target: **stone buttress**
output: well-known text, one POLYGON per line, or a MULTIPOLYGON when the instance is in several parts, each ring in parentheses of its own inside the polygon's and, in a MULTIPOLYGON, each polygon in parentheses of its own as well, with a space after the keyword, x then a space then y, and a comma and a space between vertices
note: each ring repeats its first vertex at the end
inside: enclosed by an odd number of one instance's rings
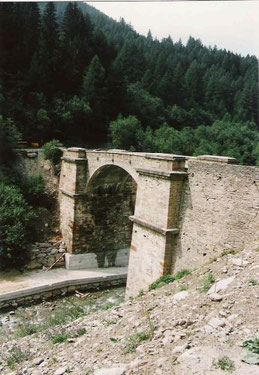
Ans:
POLYGON ((134 216, 130 217, 134 224, 133 228, 129 262, 128 276, 126 294, 127 297, 136 295, 141 289, 146 290, 150 284, 162 276, 170 273, 175 239, 179 231, 177 226, 183 186, 187 174, 184 169, 179 166, 177 159, 173 164, 173 171, 168 170, 164 171, 158 171, 143 169, 136 169, 139 174, 139 179, 134 216))

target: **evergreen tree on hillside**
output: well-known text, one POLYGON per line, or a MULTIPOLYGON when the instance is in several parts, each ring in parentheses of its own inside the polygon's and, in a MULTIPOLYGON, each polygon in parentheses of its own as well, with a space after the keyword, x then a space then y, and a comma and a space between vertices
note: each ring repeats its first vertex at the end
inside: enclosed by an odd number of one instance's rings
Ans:
POLYGON ((191 64, 187 71, 185 75, 185 81, 188 95, 191 100, 190 103, 192 105, 196 102, 202 102, 203 98, 203 71, 201 66, 195 59, 191 64))
POLYGON ((101 131, 105 131, 104 126, 106 122, 107 93, 106 87, 105 70, 102 65, 97 55, 92 60, 86 73, 83 79, 83 88, 82 93, 84 97, 90 104, 91 108, 93 112, 92 121, 92 130, 97 132, 101 130, 101 131))
POLYGON ((47 63, 47 75, 49 78, 53 78, 57 70, 57 66, 59 49, 59 26, 57 21, 57 17, 56 13, 55 4, 51 2, 49 2, 46 7, 43 14, 42 19, 42 25, 41 42, 40 51, 41 57, 41 61, 45 67, 47 63))
POLYGON ((135 82, 141 79, 144 73, 144 69, 146 64, 144 56, 141 50, 137 47, 135 43, 130 43, 126 41, 124 45, 120 51, 114 62, 115 68, 118 72, 118 74, 122 75, 126 79, 127 83, 135 82))
MULTIPOLYGON (((162 127, 161 134, 173 134, 180 139, 178 132, 184 132, 185 128, 194 130, 202 125, 209 129, 217 119, 225 123, 246 124, 258 123, 258 64, 255 56, 242 57, 229 51, 204 46, 201 41, 190 37, 185 47, 181 41, 174 42, 170 36, 159 41, 149 32, 147 37, 140 35, 122 19, 118 23, 85 3, 2 3, 0 5, 0 115, 13 120, 26 140, 46 141, 52 138, 58 138, 68 145, 79 141, 82 146, 90 140, 94 144, 107 142, 109 122, 116 120, 120 112, 124 118, 134 114, 141 123, 143 144, 150 150, 156 149, 152 143, 152 130, 162 127), (166 122, 171 130, 165 130, 163 126, 166 122)), ((179 143, 172 143, 176 148, 175 152, 180 149, 179 143)), ((193 154, 196 149, 184 147, 193 154)), ((255 159, 246 157, 242 162, 255 159)), ((217 150, 212 144, 208 149, 217 150)), ((198 147, 194 140, 190 138, 194 146, 198 147)))
POLYGON ((99 29, 95 29, 95 30, 93 34, 93 38, 92 42, 93 48, 96 54, 99 58, 102 64, 105 68, 105 69, 109 69, 111 66, 112 62, 116 56, 116 51, 114 47, 111 43, 109 43, 103 32, 99 29))
POLYGON ((68 3, 67 7, 65 11, 62 25, 61 40, 61 58, 62 64, 61 69, 61 73, 63 80, 61 87, 67 94, 74 95, 79 93, 81 86, 83 72, 91 60, 93 54, 91 49, 92 29, 92 25, 89 17, 84 15, 76 3, 68 3))

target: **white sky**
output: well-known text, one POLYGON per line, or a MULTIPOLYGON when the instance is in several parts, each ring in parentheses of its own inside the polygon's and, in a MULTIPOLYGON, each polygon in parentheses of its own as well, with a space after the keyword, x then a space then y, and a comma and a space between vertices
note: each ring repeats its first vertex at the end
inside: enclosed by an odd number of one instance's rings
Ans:
POLYGON ((259 56, 259 1, 174 1, 148 2, 104 1, 86 2, 114 19, 119 20, 122 16, 128 24, 129 22, 138 33, 146 35, 149 29, 151 30, 153 37, 162 38, 170 35, 175 43, 180 37, 185 44, 191 34, 195 38, 200 38, 203 44, 207 46, 215 46, 245 55, 249 54, 259 56))

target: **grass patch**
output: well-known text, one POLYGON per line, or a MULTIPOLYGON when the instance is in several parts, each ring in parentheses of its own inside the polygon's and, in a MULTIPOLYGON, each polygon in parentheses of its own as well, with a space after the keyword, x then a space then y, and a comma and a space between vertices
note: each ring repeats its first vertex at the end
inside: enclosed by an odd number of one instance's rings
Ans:
POLYGON ((249 285, 254 286, 259 285, 259 282, 258 281, 254 279, 250 279, 249 281, 249 285))
POLYGON ((154 282, 149 286, 149 290, 154 290, 160 288, 165 285, 171 283, 175 281, 175 277, 171 275, 166 275, 159 278, 159 279, 154 282))
POLYGON ((201 291, 206 292, 210 289, 211 286, 215 283, 215 279, 212 273, 210 272, 208 273, 207 273, 204 277, 202 281, 202 284, 201 291))
MULTIPOLYGON (((160 288, 163 286, 173 282, 176 280, 179 280, 185 277, 186 276, 191 274, 191 271, 187 269, 184 269, 180 271, 174 276, 169 274, 161 277, 150 285, 149 287, 149 291, 152 290, 160 288)), ((142 292, 141 290, 140 293, 142 292)))
POLYGON ((135 333, 137 334, 128 337, 127 339, 127 343, 124 349, 124 354, 131 353, 135 352, 137 347, 138 347, 141 342, 149 340, 151 337, 151 333, 146 331, 142 331, 144 332, 135 333))
POLYGON ((72 306, 66 307, 64 309, 56 311, 52 317, 47 320, 44 324, 44 328, 42 329, 48 329, 46 328, 54 327, 59 325, 63 325, 71 321, 75 320, 84 315, 85 315, 84 309, 80 306, 72 303, 72 306))
POLYGON ((99 309, 104 310, 108 310, 116 305, 112 303, 108 303, 104 305, 99 309))
POLYGON ((188 287, 184 285, 182 285, 179 287, 179 291, 184 291, 188 290, 188 287))
POLYGON ((221 253, 221 257, 229 255, 234 255, 238 253, 238 252, 239 251, 235 250, 231 249, 233 250, 226 250, 221 253))
POLYGON ((246 348, 253 353, 259 354, 259 337, 249 340, 244 341, 243 346, 244 347, 246 348))
POLYGON ((29 357, 29 353, 27 352, 22 351, 19 346, 14 346, 10 351, 10 356, 7 360, 7 366, 11 369, 15 369, 17 364, 18 364, 28 359, 29 357))
POLYGON ((235 366, 233 361, 228 358, 230 357, 225 356, 217 360, 212 361, 215 368, 218 368, 224 371, 233 372, 235 370, 235 366))
POLYGON ((114 337, 110 337, 110 341, 114 343, 116 343, 120 341, 120 339, 114 337))
POLYGON ((68 339, 68 335, 65 333, 63 332, 59 334, 51 338, 53 339, 51 340, 53 344, 58 344, 66 342, 68 339))
POLYGON ((39 326, 35 325, 31 324, 33 325, 24 325, 18 328, 17 332, 17 336, 19 337, 23 337, 28 336, 41 331, 43 329, 39 326))
POLYGON ((141 289, 138 294, 137 297, 137 298, 142 297, 146 294, 145 293, 143 289, 141 289))
POLYGON ((80 328, 76 330, 76 334, 77 336, 81 336, 85 334, 86 334, 86 329, 84 328, 80 328))
POLYGON ((186 276, 191 274, 191 271, 187 269, 184 269, 180 271, 176 274, 175 279, 175 280, 179 280, 186 276))

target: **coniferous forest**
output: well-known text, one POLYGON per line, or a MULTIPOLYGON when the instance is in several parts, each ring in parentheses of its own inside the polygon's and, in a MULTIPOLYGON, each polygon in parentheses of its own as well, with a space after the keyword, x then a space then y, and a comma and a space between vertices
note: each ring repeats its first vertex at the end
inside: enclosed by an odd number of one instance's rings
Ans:
POLYGON ((179 153, 190 155, 203 154, 213 154, 235 156, 242 164, 255 164, 258 157, 258 62, 255 56, 246 57, 224 50, 203 46, 202 42, 191 37, 186 46, 170 37, 159 41, 153 38, 151 32, 145 37, 136 33, 123 19, 118 23, 85 3, 1 3, 0 4, 0 113, 2 121, 12 122, 24 140, 42 144, 54 138, 66 144, 87 147, 104 147, 110 142, 115 147, 141 151, 179 153))

